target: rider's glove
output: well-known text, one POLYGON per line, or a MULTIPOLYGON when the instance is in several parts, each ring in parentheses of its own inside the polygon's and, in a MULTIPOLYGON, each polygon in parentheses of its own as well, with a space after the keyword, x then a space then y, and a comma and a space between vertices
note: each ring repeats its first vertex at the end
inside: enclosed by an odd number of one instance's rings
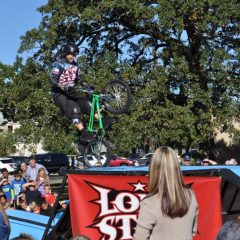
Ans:
POLYGON ((92 90, 92 91, 96 89, 94 87, 89 85, 89 84, 85 82, 81 82, 81 89, 86 90, 90 90, 88 91, 92 90))
POLYGON ((91 85, 87 85, 82 88, 88 91, 94 91, 94 87, 90 86, 91 85))
POLYGON ((69 93, 75 92, 74 91, 74 87, 72 86, 66 86, 66 90, 63 90, 69 93))
POLYGON ((70 93, 74 91, 74 86, 69 86, 60 84, 58 85, 64 92, 69 93, 70 93))

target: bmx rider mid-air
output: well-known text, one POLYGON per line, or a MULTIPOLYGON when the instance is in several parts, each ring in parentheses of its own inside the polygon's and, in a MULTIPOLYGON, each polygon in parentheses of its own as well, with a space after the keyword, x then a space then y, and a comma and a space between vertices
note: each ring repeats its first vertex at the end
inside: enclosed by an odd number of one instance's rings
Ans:
MULTIPOLYGON (((50 76, 49 80, 52 86, 52 96, 55 103, 72 122, 76 127, 79 131, 80 135, 80 139, 83 141, 89 142, 94 139, 93 135, 85 128, 81 118, 81 113, 90 115, 91 107, 88 98, 82 93, 75 91, 75 87, 77 82, 81 83, 80 74, 80 70, 78 65, 75 61, 75 57, 79 54, 78 46, 73 43, 68 43, 63 46, 62 52, 58 60, 54 62, 51 69, 50 76)), ((109 128, 112 122, 108 116, 102 119, 104 128, 109 128)), ((96 112, 94 116, 98 120, 98 115, 96 112)))

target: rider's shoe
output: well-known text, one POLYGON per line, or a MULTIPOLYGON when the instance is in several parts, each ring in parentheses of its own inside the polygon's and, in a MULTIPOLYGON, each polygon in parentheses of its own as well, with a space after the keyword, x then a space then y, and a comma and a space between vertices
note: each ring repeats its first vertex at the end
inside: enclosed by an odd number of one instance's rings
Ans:
POLYGON ((80 132, 80 140, 84 142, 90 142, 94 140, 94 136, 89 132, 85 129, 82 129, 80 132))
POLYGON ((111 128, 112 124, 116 122, 116 119, 109 116, 104 116, 102 119, 103 127, 105 130, 109 130, 111 128))

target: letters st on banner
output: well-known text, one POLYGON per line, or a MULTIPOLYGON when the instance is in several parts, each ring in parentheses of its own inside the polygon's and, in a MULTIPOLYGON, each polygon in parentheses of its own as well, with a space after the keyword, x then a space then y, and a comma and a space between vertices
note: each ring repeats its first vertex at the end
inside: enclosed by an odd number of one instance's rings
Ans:
MULTIPOLYGON (((125 239, 123 240, 133 239, 133 235, 135 230, 137 217, 139 212, 140 202, 147 194, 148 176, 134 176, 112 175, 85 175, 69 174, 68 179, 70 203, 70 207, 72 230, 73 236, 83 234, 94 240, 101 239, 108 240, 125 239)), ((214 240, 222 224, 221 215, 220 177, 184 177, 185 183, 190 184, 196 195, 199 206, 198 233, 193 240, 214 240)))

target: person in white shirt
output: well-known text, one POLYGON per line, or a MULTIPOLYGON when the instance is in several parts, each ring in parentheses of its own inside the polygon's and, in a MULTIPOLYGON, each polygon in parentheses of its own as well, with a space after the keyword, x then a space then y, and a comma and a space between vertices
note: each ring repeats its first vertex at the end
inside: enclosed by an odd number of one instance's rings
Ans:
POLYGON ((30 157, 29 166, 27 169, 26 174, 27 178, 27 182, 30 182, 28 181, 33 180, 35 182, 37 177, 38 171, 40 168, 44 168, 45 171, 47 175, 49 174, 47 170, 43 165, 36 163, 36 159, 35 161, 34 157, 30 157))

